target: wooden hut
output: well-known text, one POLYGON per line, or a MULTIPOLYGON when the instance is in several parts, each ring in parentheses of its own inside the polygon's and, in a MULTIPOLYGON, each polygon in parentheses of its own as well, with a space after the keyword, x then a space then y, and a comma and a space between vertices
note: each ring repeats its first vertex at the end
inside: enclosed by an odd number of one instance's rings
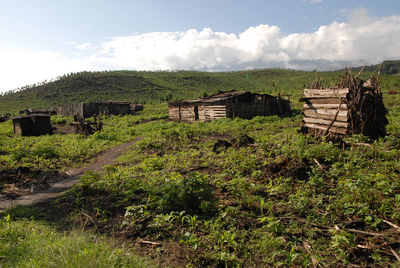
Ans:
POLYGON ((290 113, 290 101, 279 96, 277 97, 266 94, 260 94, 241 91, 234 91, 223 92, 204 98, 200 99, 169 103, 169 118, 173 120, 180 120, 189 122, 193 122, 198 120, 204 122, 213 120, 219 118, 231 118, 238 117, 246 119, 250 119, 256 116, 281 115, 290 113))
POLYGON ((120 102, 113 101, 109 101, 111 102, 104 102, 94 103, 98 105, 97 106, 98 112, 95 114, 108 115, 121 115, 130 114, 131 110, 131 104, 130 102, 126 102, 118 101, 120 102))
POLYGON ((31 108, 26 110, 26 115, 33 115, 37 114, 46 115, 55 115, 57 114, 57 110, 51 109, 42 109, 38 108, 32 109, 31 108))
POLYGON ((131 113, 137 112, 138 111, 142 111, 144 107, 143 104, 131 104, 130 107, 131 113))
POLYGON ((8 115, 0 115, 0 123, 3 122, 4 122, 10 119, 10 116, 8 115))
POLYGON ((62 105, 58 110, 58 114, 64 116, 70 116, 79 115, 86 118, 97 115, 108 115, 131 114, 131 102, 121 102, 111 101, 109 102, 101 102, 79 103, 75 103, 62 105))
POLYGON ((48 134, 52 134, 53 132, 52 127, 50 121, 50 116, 46 115, 27 115, 29 116, 25 116, 14 118, 13 120, 13 124, 14 134, 24 136, 38 136, 48 134))
POLYGON ((371 77, 368 81, 364 81, 357 76, 353 77, 348 70, 342 77, 340 82, 337 88, 330 88, 326 89, 316 88, 304 90, 304 96, 301 100, 305 102, 302 113, 303 117, 300 129, 301 132, 315 136, 326 136, 330 139, 334 140, 355 134, 362 134, 374 139, 384 136, 386 134, 385 127, 388 122, 386 117, 387 111, 384 106, 382 99, 382 94, 380 86, 379 79, 375 77, 371 77))

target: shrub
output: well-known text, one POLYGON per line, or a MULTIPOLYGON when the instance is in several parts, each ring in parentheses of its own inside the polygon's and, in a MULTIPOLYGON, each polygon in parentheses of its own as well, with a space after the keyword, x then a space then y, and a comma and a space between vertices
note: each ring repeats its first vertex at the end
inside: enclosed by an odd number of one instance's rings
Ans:
POLYGON ((156 203, 159 209, 163 211, 179 211, 196 212, 201 211, 206 212, 212 212, 214 208, 213 195, 213 187, 208 183, 206 175, 201 175, 197 173, 192 173, 185 177, 180 176, 173 180, 167 180, 162 184, 154 188, 154 193, 156 196, 156 203))

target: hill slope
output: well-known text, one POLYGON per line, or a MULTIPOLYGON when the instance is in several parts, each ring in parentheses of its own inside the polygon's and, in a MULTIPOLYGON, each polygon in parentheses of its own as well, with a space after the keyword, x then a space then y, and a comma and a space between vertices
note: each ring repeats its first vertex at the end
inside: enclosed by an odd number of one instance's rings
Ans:
MULTIPOLYGON (((325 86, 336 84, 341 71, 331 72, 311 72, 277 69, 261 69, 257 70, 230 72, 201 72, 191 71, 157 72, 121 71, 89 72, 84 72, 66 75, 55 81, 22 88, 16 92, 9 92, 0 96, 0 113, 16 113, 20 110, 28 108, 44 108, 55 107, 61 104, 88 101, 127 101, 139 103, 158 103, 199 97, 204 95, 233 89, 254 91, 271 94, 288 94, 296 98, 300 96, 303 88, 307 87, 318 77, 323 77, 325 86)), ((391 74, 398 73, 400 69, 400 61, 387 61, 382 64, 382 73, 391 74)), ((365 67, 364 76, 370 72, 376 70, 378 65, 365 67)), ((355 67, 355 71, 360 70, 355 67)))
POLYGON ((10 112, 15 113, 25 108, 53 107, 66 103, 86 101, 96 101, 119 100, 143 103, 157 103, 197 97, 221 91, 234 89, 256 91, 272 94, 292 94, 294 90, 299 90, 309 85, 318 76, 324 76, 326 81, 336 80, 339 72, 321 73, 271 69, 246 71, 217 73, 188 71, 166 72, 147 72, 125 71, 99 72, 85 72, 67 75, 55 81, 35 86, 27 87, 14 93, 10 92, 0 96, 0 113, 10 112))
MULTIPOLYGON (((383 74, 390 75, 399 74, 400 72, 400 60, 393 60, 389 61, 383 61, 381 64, 366 66, 364 68, 365 71, 375 72, 374 71, 378 70, 380 65, 381 65, 381 73, 383 74)), ((353 68, 350 69, 357 71, 361 70, 362 67, 357 67, 353 68)))

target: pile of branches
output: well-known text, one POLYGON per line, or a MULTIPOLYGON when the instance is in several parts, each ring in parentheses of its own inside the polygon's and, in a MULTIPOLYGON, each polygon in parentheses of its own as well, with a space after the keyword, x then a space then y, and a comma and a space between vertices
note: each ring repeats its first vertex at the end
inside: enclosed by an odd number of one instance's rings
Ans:
POLYGON ((373 139, 377 139, 386 135, 385 127, 388 123, 387 116, 387 110, 383 103, 383 102, 379 71, 377 75, 373 74, 370 77, 367 81, 362 80, 360 77, 361 72, 355 76, 353 76, 350 70, 346 70, 341 76, 338 88, 349 88, 349 93, 347 96, 347 103, 349 114, 349 121, 350 125, 349 129, 350 135, 355 134, 362 134, 373 139))
POLYGON ((81 115, 77 114, 74 117, 74 121, 72 124, 75 128, 75 133, 83 135, 85 138, 91 135, 97 131, 102 131, 102 127, 103 125, 100 116, 94 116, 94 122, 90 122, 85 120, 81 115))
MULTIPOLYGON (((346 104, 347 116, 347 121, 348 125, 345 134, 334 133, 329 131, 336 121, 336 117, 340 110, 340 108, 326 130, 322 130, 317 128, 307 128, 302 125, 300 131, 315 136, 320 137, 324 136, 328 139, 334 141, 341 141, 344 136, 359 134, 375 139, 386 136, 386 132, 385 128, 388 123, 387 116, 387 110, 383 103, 382 93, 380 81, 380 72, 375 72, 371 74, 368 80, 361 79, 360 76, 363 70, 354 76, 350 70, 346 69, 340 78, 338 84, 328 89, 349 89, 345 97, 341 97, 340 104, 346 104)), ((323 79, 319 78, 311 85, 311 89, 319 89, 323 91, 322 80, 323 79)))

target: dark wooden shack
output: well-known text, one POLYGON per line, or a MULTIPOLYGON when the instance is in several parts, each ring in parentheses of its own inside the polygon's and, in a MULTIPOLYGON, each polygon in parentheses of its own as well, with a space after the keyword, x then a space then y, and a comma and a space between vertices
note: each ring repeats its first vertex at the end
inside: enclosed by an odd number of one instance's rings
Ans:
POLYGON ((4 122, 10 119, 10 116, 8 115, 0 115, 0 122, 4 122))
POLYGON ((143 104, 131 104, 130 107, 131 107, 130 110, 131 108, 131 113, 137 112, 138 111, 142 111, 144 107, 143 104))
POLYGON ((14 118, 13 120, 13 124, 14 134, 24 136, 38 136, 48 134, 52 134, 53 132, 52 127, 50 121, 50 116, 46 115, 27 115, 29 116, 25 116, 14 118))
POLYGON ((340 140, 342 137, 357 134, 362 134, 374 139, 384 136, 386 134, 385 127, 388 122, 386 117, 387 111, 383 103, 379 79, 372 77, 367 81, 364 81, 357 76, 353 77, 350 72, 346 72, 342 77, 340 82, 337 88, 320 89, 322 88, 305 89, 303 101, 305 102, 302 113, 303 119, 301 124, 300 131, 304 133, 319 137, 325 136, 330 140, 340 140))
POLYGON ((45 109, 36 108, 32 109, 27 109, 26 111, 26 115, 33 115, 37 114, 46 115, 56 115, 57 113, 57 111, 53 109, 45 109))
POLYGON ((131 102, 119 102, 111 101, 109 102, 98 102, 82 103, 66 104, 61 106, 58 111, 58 114, 64 116, 70 116, 79 115, 86 118, 97 115, 117 115, 122 114, 122 115, 131 113, 131 102))
POLYGON ((200 99, 169 103, 169 118, 173 120, 180 120, 189 122, 193 122, 198 120, 204 122, 213 120, 219 118, 233 118, 238 117, 246 119, 250 119, 256 116, 279 115, 287 114, 291 112, 289 99, 285 99, 279 96, 273 96, 266 94, 251 93, 249 92, 231 90, 233 91, 223 92, 204 98, 200 99))
POLYGON ((105 102, 95 103, 98 104, 98 113, 96 114, 105 115, 120 115, 130 114, 131 110, 131 103, 129 102, 117 102, 113 101, 115 102, 105 102))

